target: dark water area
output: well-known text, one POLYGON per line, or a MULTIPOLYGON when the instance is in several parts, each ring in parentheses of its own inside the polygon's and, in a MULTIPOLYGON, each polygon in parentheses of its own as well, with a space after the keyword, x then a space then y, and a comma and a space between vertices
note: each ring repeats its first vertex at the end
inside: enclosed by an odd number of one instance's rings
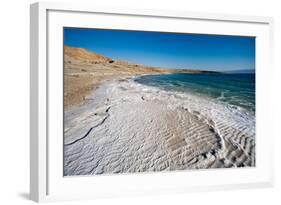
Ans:
POLYGON ((139 83, 150 86, 157 87, 169 91, 187 92, 203 96, 207 96, 223 102, 227 103, 232 106, 245 109, 252 112, 255 112, 255 73, 231 74, 189 74, 181 73, 179 74, 150 75, 138 77, 134 80, 139 83))

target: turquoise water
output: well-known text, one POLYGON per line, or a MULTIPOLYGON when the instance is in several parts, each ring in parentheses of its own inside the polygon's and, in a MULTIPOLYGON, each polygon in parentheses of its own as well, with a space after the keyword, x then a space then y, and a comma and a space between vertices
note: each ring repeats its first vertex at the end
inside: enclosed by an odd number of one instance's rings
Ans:
POLYGON ((192 93, 198 95, 210 97, 222 102, 224 102, 235 108, 243 108, 251 112, 255 112, 255 74, 166 74, 164 75, 148 75, 135 78, 135 81, 141 84, 157 87, 166 90, 171 91, 175 91, 192 93))

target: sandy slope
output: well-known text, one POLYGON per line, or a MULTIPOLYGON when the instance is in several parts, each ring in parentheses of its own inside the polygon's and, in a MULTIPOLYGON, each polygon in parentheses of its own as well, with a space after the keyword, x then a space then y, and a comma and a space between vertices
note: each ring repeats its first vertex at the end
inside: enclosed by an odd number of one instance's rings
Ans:
POLYGON ((132 64, 126 62, 120 61, 115 61, 111 59, 80 48, 76 48, 64 46, 64 104, 65 110, 73 106, 81 104, 92 90, 97 88, 100 83, 105 80, 115 79, 127 77, 140 74, 148 74, 163 73, 167 73, 168 71, 159 68, 155 68, 132 64))
POLYGON ((177 72, 194 73, 207 72, 205 71, 185 69, 184 70, 176 69, 166 69, 134 64, 123 61, 110 59, 110 58, 91 52, 84 49, 64 46, 64 105, 65 109, 78 105, 84 102, 86 97, 90 92, 98 87, 100 83, 106 80, 118 79, 126 77, 130 77, 135 75, 150 74, 159 74, 177 72))
POLYGON ((85 99, 85 103, 81 106, 72 108, 65 112, 64 149, 64 175, 79 175, 121 173, 150 171, 177 170, 199 168, 236 167, 255 166, 255 122, 254 117, 245 115, 238 110, 234 110, 209 99, 205 99, 181 93, 172 93, 141 85, 129 80, 105 82, 90 96, 85 99))

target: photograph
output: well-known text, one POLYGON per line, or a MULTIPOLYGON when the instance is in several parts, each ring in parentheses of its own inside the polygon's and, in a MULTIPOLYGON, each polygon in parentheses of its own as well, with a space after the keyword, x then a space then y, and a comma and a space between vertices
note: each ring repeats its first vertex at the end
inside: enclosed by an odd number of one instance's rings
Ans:
POLYGON ((256 65, 256 36, 223 35, 192 33, 182 33, 155 31, 123 30, 94 28, 63 27, 63 76, 63 176, 126 174, 160 172, 209 170, 222 168, 237 169, 256 167, 256 65))

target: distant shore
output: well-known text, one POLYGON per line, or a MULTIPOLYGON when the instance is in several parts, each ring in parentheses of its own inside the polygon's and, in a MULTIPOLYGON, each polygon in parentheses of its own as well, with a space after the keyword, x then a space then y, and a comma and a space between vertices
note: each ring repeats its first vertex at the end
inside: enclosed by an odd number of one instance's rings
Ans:
POLYGON ((168 69, 145 66, 141 65, 133 64, 123 61, 116 61, 111 59, 88 51, 80 48, 75 48, 64 46, 64 107, 66 110, 74 106, 79 105, 84 102, 87 96, 94 90, 104 81, 118 79, 122 79, 138 75, 180 73, 216 73, 218 72, 200 70, 186 69, 168 69))

